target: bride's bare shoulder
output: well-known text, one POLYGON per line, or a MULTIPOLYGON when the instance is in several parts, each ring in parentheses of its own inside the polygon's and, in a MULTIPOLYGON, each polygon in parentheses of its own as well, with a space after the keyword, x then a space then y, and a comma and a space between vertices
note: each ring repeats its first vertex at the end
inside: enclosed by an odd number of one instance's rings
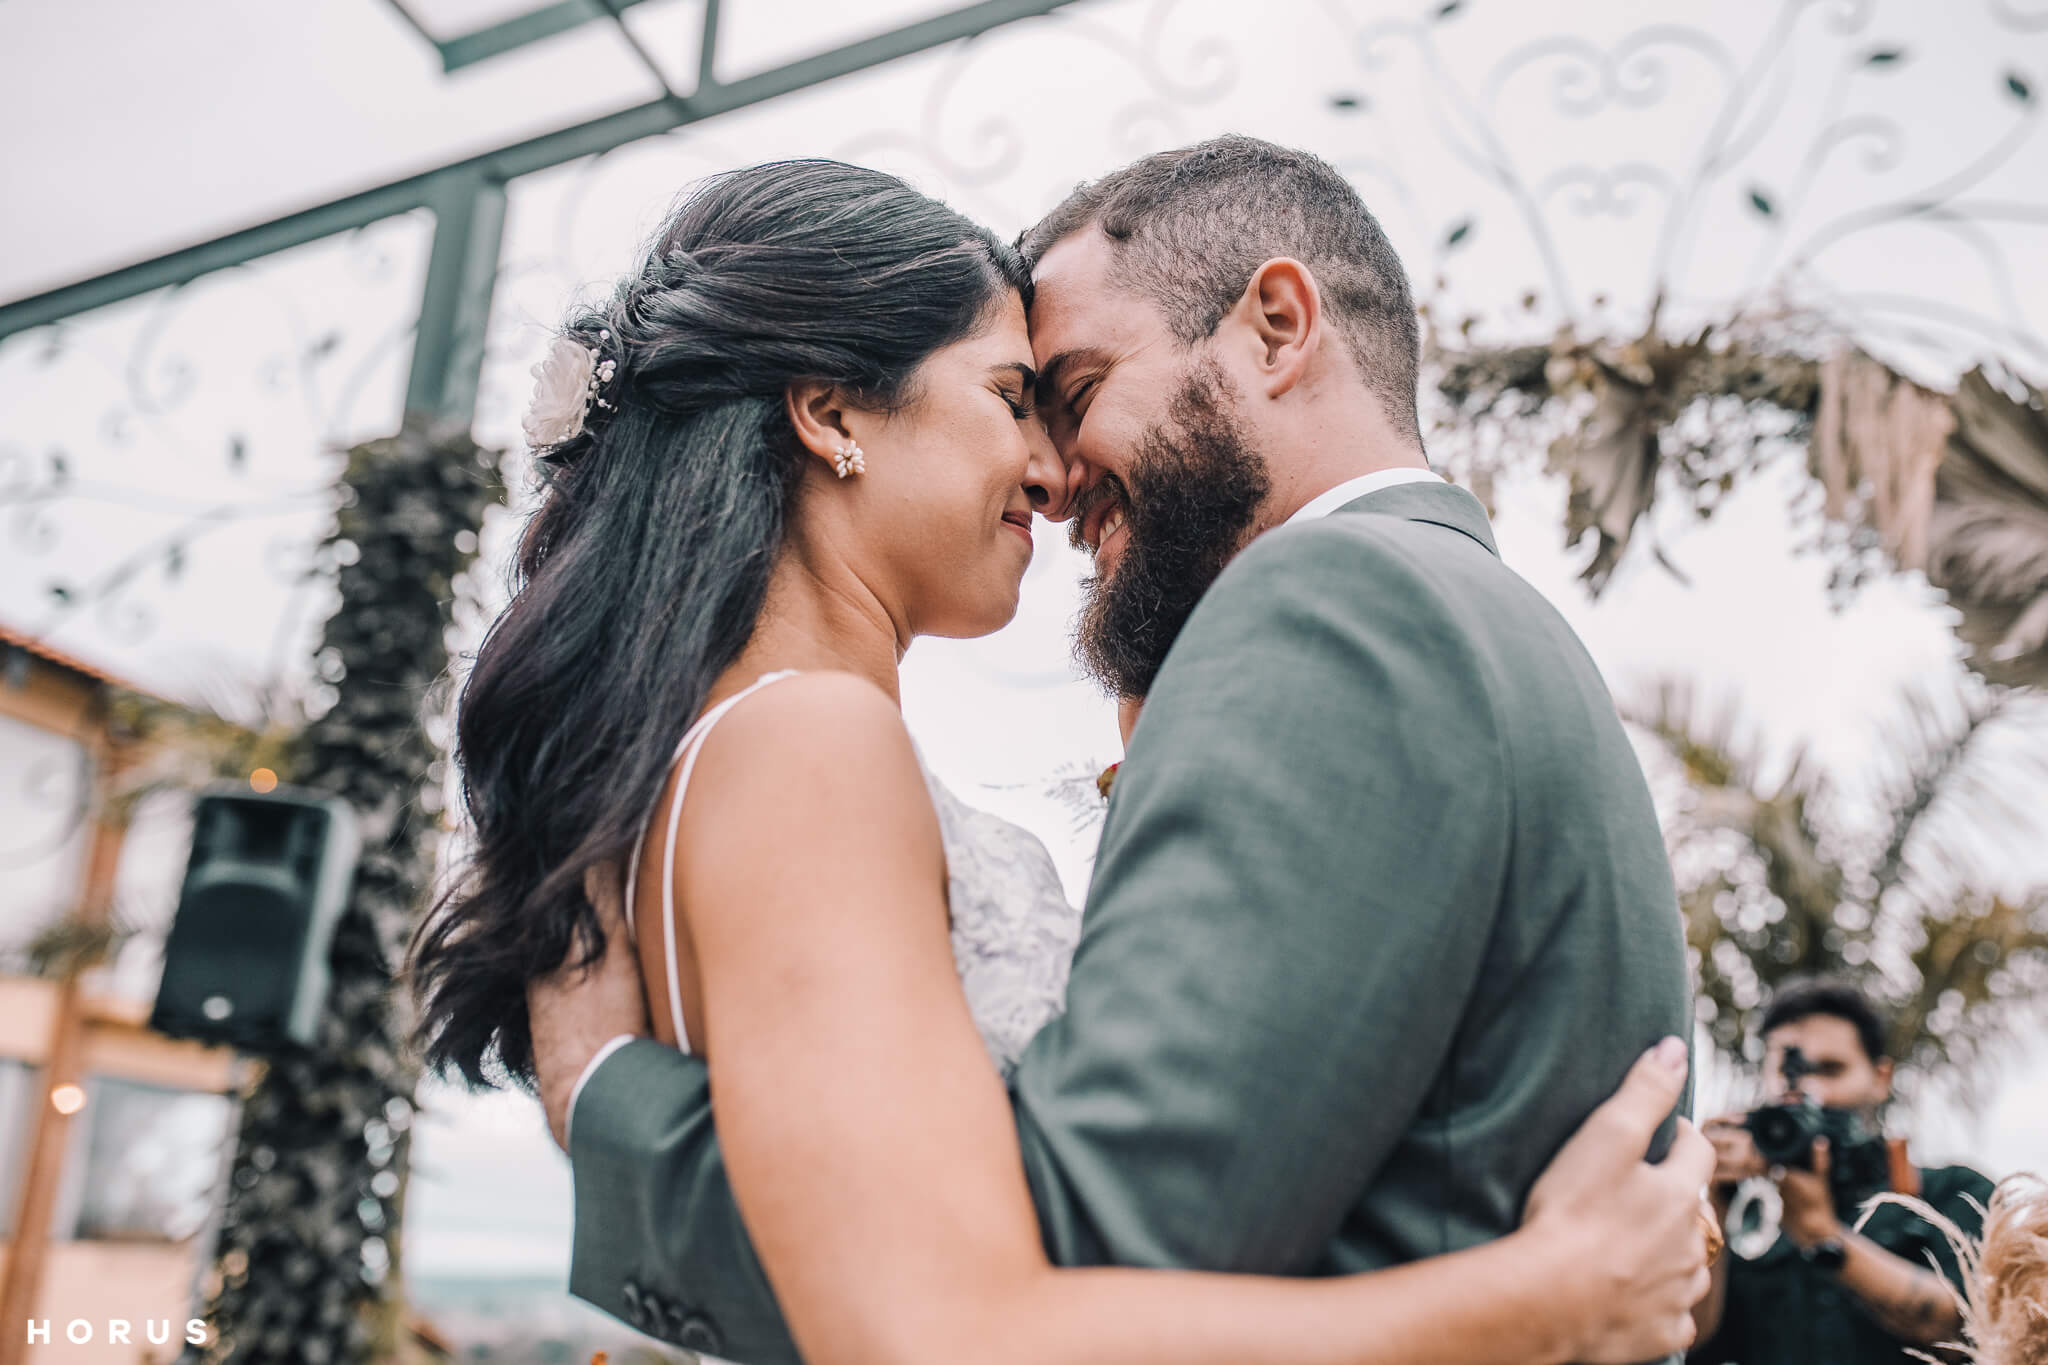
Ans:
POLYGON ((818 799, 841 799, 850 789, 865 793, 869 800, 888 797, 896 787, 922 805, 926 800, 921 771, 897 702, 872 681, 844 671, 815 671, 783 679, 748 697, 721 721, 706 740, 698 769, 721 790, 775 789, 778 799, 798 808, 818 799))
POLYGON ((944 895, 942 836, 919 763, 895 701, 873 683, 846 673, 806 673, 763 688, 729 711, 708 736, 689 784, 694 797, 683 812, 683 852, 676 870, 679 903, 696 905, 697 933, 707 932, 723 907, 743 923, 757 919, 764 904, 782 904, 785 917, 812 906, 821 885, 839 889, 822 903, 844 905, 849 884, 888 898, 922 888, 944 895))
POLYGON ((749 696, 720 727, 762 738, 754 732, 800 727, 813 739, 852 728, 863 734, 908 739, 897 703, 877 684, 852 672, 832 670, 805 671, 781 679, 749 696))

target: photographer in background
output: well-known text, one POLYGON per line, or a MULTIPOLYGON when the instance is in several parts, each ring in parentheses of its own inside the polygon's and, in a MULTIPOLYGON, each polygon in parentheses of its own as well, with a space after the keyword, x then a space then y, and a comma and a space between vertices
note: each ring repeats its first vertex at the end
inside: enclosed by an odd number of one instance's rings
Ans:
POLYGON ((1860 1234, 1851 1230, 1865 1201, 1884 1190, 1919 1196, 1974 1237, 1981 1235, 1980 1205, 1989 1198, 1994 1183, 1966 1166, 1915 1168, 1907 1157, 1903 1139, 1885 1139, 1879 1113, 1892 1096, 1893 1062, 1886 1054, 1884 1021, 1860 991, 1841 982, 1815 981, 1787 987, 1776 996, 1762 1020, 1765 1083, 1781 1093, 1774 1103, 1703 1124, 1719 1155, 1712 1196, 1724 1224, 1741 1181, 1768 1179, 1781 1202, 1778 1237, 1751 1260, 1732 1253, 1741 1231, 1730 1229, 1731 1252, 1716 1262, 1710 1294, 1694 1309, 1699 1343, 1687 1357, 1700 1365, 1810 1365, 1904 1365, 1907 1347, 1923 1350, 1958 1338, 1961 1320, 1950 1286, 1962 1283, 1955 1259, 1941 1235, 1924 1220, 1894 1205, 1877 1208, 1860 1234))

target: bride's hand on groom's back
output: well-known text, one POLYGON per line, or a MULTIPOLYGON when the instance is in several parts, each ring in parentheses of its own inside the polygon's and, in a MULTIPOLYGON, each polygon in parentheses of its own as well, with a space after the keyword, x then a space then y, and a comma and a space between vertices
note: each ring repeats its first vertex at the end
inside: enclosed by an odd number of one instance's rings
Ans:
POLYGON ((1662 1163, 1646 1161, 1654 1136, 1678 1103, 1687 1077, 1686 1049, 1675 1038, 1639 1058, 1615 1095, 1593 1112, 1537 1180, 1524 1209, 1524 1230, 1551 1238, 1551 1255, 1571 1268, 1567 1290, 1583 1297, 1580 1319, 1592 1328, 1572 1358, 1588 1362, 1628 1362, 1660 1357, 1691 1345, 1694 1334, 1691 1307, 1707 1294, 1710 1282, 1702 1194, 1715 1168, 1714 1147, 1687 1121, 1679 1120, 1677 1134, 1662 1163))
POLYGON ((536 1076, 549 1127, 558 1145, 567 1151, 569 1115, 576 1085, 590 1061, 607 1042, 622 1034, 650 1035, 643 982, 625 914, 621 882, 616 867, 592 867, 585 875, 585 893, 596 911, 606 939, 603 954, 586 971, 567 966, 582 947, 574 944, 562 968, 529 984, 527 995, 536 1076))

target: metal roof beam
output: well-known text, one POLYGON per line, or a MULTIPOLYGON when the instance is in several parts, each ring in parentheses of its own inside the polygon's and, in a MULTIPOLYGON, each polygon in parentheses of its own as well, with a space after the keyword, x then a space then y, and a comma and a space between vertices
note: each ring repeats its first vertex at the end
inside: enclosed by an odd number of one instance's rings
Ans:
POLYGON ((716 84, 715 63, 718 37, 720 0, 704 0, 705 6, 699 60, 698 91, 704 91, 716 84))
MULTIPOLYGON (((665 98, 522 141, 87 279, 0 305, 0 338, 158 289, 185 284, 206 274, 424 207, 440 207, 439 187, 447 180, 503 182, 797 91, 1063 7, 1073 0, 982 0, 959 9, 725 84, 712 84, 682 99, 665 98)), ((707 52, 715 35, 715 9, 707 15, 707 52)))
POLYGON ((609 18, 608 9, 624 10, 646 2, 644 0, 560 0, 545 7, 448 40, 433 40, 447 74, 584 25, 609 18))
POLYGON ((500 258, 506 202, 505 183, 476 175, 446 177, 439 183, 440 201, 435 207, 436 225, 414 344, 405 410, 468 426, 473 418, 485 347, 486 329, 500 258))

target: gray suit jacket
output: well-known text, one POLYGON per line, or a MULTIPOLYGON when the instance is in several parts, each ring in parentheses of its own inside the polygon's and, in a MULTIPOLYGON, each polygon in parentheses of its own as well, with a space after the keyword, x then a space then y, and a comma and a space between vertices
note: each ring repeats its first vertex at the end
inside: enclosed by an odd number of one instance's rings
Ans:
MULTIPOLYGON (((1593 662, 1555 609, 1500 561, 1478 500, 1450 485, 1409 484, 1371 493, 1329 517, 1265 534, 1226 570, 1190 619, 1159 675, 1111 800, 1064 1015, 1037 1036, 1018 1068, 1012 1095, 1030 1185, 1053 1260, 1321 1276, 1387 1266, 1474 1245, 1513 1230, 1529 1186, 1564 1140, 1659 1036, 1689 1034, 1691 1015, 1680 918, 1658 825, 1639 765, 1593 662)), ((702 1063, 645 1040, 618 1050, 586 1084, 571 1131, 577 1212, 571 1292, 668 1340, 762 1365, 798 1360, 725 1182, 702 1063)))

